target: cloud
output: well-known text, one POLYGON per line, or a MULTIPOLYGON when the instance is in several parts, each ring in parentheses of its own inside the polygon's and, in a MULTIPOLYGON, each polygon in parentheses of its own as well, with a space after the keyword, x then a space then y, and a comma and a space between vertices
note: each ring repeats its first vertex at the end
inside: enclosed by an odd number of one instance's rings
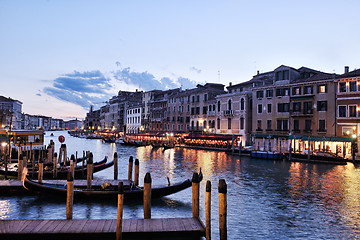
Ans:
POLYGON ((202 73, 201 72, 201 70, 193 66, 194 67, 190 67, 190 71, 196 72, 198 74, 202 73))
POLYGON ((186 78, 180 77, 173 79, 168 77, 164 77, 160 79, 158 79, 152 74, 146 71, 144 72, 139 72, 133 71, 129 68, 126 68, 119 70, 114 73, 114 78, 126 84, 130 84, 135 86, 145 91, 154 90, 154 89, 159 90, 163 90, 181 87, 186 88, 192 88, 196 86, 196 82, 186 78))
POLYGON ((90 105, 97 105, 109 99, 109 92, 112 86, 110 83, 110 79, 105 77, 100 71, 81 72, 75 71, 72 73, 66 74, 53 80, 53 83, 51 87, 46 87, 43 91, 47 94, 61 100, 73 103, 81 106, 86 109, 88 109, 90 105))
MULTIPOLYGON (((190 88, 194 88, 197 84, 196 82, 187 78, 171 76, 173 78, 165 77, 159 79, 149 72, 139 72, 133 71, 129 68, 124 68, 110 73, 105 74, 98 70, 85 72, 75 71, 71 73, 65 74, 53 80, 51 86, 43 88, 43 93, 61 100, 79 105, 85 109, 89 109, 90 105, 94 105, 95 109, 100 107, 120 90, 127 90, 134 91, 136 88, 144 91, 157 90, 164 90, 182 87, 183 89, 190 88)), ((115 63, 120 66, 119 62, 115 63)), ((42 96, 39 92, 37 95, 42 96)))

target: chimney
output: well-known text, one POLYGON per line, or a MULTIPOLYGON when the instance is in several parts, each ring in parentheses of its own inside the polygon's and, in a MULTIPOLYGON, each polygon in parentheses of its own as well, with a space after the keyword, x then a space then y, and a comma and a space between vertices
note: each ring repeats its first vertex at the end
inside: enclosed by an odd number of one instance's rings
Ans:
POLYGON ((232 82, 229 82, 229 86, 232 86, 232 82))
POLYGON ((260 70, 257 70, 257 74, 258 76, 260 72, 258 71, 260 70))
POLYGON ((345 66, 344 70, 345 68, 344 72, 347 73, 349 72, 349 66, 345 66))

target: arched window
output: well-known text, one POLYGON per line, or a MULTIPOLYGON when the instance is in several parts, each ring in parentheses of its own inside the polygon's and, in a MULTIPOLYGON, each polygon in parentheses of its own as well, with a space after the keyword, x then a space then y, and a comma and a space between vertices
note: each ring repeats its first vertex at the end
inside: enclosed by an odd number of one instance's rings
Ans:
POLYGON ((198 131, 199 127, 199 121, 196 121, 196 128, 198 131))
POLYGON ((232 102, 230 98, 228 101, 228 110, 232 110, 232 102))
POLYGON ((241 98, 240 109, 243 110, 244 110, 244 98, 241 98))
POLYGON ((207 122, 208 121, 204 121, 204 123, 203 125, 205 125, 202 127, 206 128, 207 122))

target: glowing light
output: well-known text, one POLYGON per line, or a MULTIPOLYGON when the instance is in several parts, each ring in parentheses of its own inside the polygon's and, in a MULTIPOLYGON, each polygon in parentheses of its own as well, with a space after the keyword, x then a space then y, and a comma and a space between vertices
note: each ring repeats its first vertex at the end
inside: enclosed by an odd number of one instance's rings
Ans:
POLYGON ((352 138, 356 138, 356 134, 354 134, 353 133, 352 138))
POLYGON ((6 147, 7 145, 7 143, 6 142, 2 142, 1 145, 2 147, 6 147))

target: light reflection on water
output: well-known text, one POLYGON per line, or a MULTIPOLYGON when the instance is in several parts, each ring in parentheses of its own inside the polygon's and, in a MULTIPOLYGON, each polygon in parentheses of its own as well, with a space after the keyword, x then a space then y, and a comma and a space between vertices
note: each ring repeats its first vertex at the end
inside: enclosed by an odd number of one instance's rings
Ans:
MULTIPOLYGON (((57 136, 61 134, 65 135, 68 153, 73 153, 77 150, 80 157, 84 149, 93 151, 95 161, 101 160, 106 154, 111 161, 114 152, 118 152, 119 160, 119 178, 127 178, 129 155, 140 160, 140 182, 142 186, 144 174, 150 171, 154 184, 167 184, 166 176, 173 182, 181 181, 187 178, 191 178, 194 171, 198 171, 201 166, 204 176, 204 180, 201 185, 201 219, 205 219, 204 209, 205 187, 205 180, 212 180, 212 222, 213 238, 218 240, 218 208, 217 183, 220 178, 225 178, 228 186, 228 239, 353 239, 360 238, 360 168, 351 164, 344 166, 338 166, 323 164, 315 164, 293 163, 250 159, 246 157, 231 156, 221 152, 212 152, 178 148, 165 150, 148 147, 124 147, 114 144, 104 144, 99 140, 89 140, 70 137, 66 132, 54 132, 55 137, 46 137, 47 144, 52 138, 56 143, 58 148, 57 136)), ((8 219, 65 218, 65 199, 51 198, 47 196, 29 195, 31 196, 0 196, 0 219, 8 219)), ((191 203, 191 188, 152 202, 152 217, 188 217, 192 216, 191 203)), ((74 219, 87 219, 116 218, 116 202, 112 200, 102 201, 78 201, 75 198, 74 219)), ((124 209, 124 218, 143 218, 142 201, 128 202, 124 209)), ((95 174, 95 178, 106 179, 113 179, 113 167, 95 174)))

